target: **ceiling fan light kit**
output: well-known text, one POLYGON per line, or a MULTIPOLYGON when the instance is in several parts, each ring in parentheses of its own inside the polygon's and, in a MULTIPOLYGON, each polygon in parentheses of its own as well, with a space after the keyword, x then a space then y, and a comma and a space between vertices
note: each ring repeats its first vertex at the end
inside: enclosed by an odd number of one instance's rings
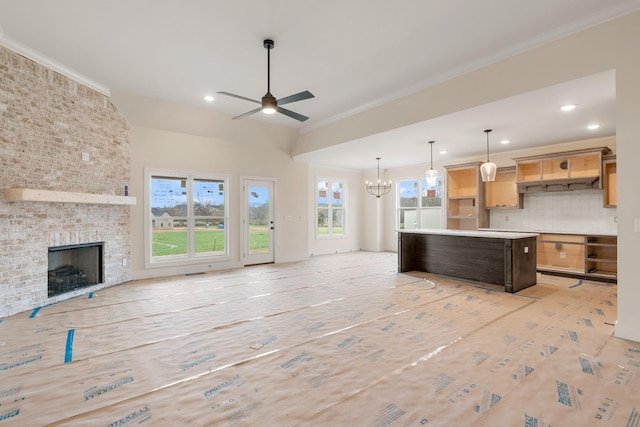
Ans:
POLYGON ((263 44, 264 48, 267 49, 267 91, 260 101, 227 92, 217 92, 220 94, 259 104, 262 106, 238 116, 233 117, 233 119, 238 119, 246 117, 255 113, 261 111, 265 114, 272 114, 278 112, 301 122, 308 120, 308 117, 303 115, 281 107, 283 105, 315 97, 311 92, 307 91, 300 92, 277 100, 270 92, 270 50, 274 48, 274 41, 270 39, 264 39, 263 44))
POLYGON ((277 101, 275 97, 270 93, 269 92, 264 96, 262 98, 262 112, 265 114, 274 114, 277 110, 277 101))

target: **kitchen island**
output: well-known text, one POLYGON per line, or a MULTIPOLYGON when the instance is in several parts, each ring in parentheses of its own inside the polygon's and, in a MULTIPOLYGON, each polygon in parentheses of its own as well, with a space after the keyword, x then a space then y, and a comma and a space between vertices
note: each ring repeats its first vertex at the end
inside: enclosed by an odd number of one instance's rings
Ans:
POLYGON ((418 229, 414 230, 398 230, 398 272, 418 271, 505 286, 505 292, 514 293, 536 284, 536 233, 438 229, 418 229))

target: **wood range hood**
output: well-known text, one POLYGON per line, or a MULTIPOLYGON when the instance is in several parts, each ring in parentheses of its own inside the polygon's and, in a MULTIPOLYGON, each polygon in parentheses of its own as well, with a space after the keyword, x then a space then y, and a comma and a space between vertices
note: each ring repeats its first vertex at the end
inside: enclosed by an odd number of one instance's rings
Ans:
POLYGON ((517 179, 516 184, 518 193, 522 194, 527 193, 569 191, 589 189, 602 189, 602 166, 603 156, 608 154, 612 151, 607 147, 596 148, 570 151, 544 155, 516 158, 517 179))

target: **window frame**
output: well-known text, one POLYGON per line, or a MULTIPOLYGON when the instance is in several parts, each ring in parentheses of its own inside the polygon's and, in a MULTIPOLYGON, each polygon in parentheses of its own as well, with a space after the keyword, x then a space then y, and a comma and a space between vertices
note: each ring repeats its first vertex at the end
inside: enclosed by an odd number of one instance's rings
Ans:
POLYGON ((346 225, 347 221, 347 180, 343 178, 338 178, 316 177, 314 184, 314 206, 315 204, 314 217, 315 223, 314 227, 315 231, 315 238, 319 240, 345 238, 347 237, 347 229, 346 225), (341 184, 342 192, 342 205, 339 207, 333 207, 333 197, 327 196, 327 206, 320 206, 318 201, 319 183, 323 181, 328 182, 327 191, 333 193, 333 183, 341 184), (327 234, 319 234, 319 223, 318 218, 320 210, 327 210, 327 234), (333 217, 335 211, 342 211, 342 232, 339 234, 334 234, 333 217))
POLYGON ((229 176, 225 174, 161 169, 145 168, 144 195, 144 234, 145 268, 178 266, 210 262, 230 261, 230 232, 231 228, 229 211, 230 207, 229 202, 231 189, 229 176), (186 180, 187 196, 187 212, 186 216, 187 228, 187 254, 153 256, 153 225, 151 184, 153 178, 161 178, 186 180), (223 182, 224 211, 222 218, 224 222, 223 228, 224 232, 224 251, 200 253, 196 252, 195 245, 196 222, 208 218, 220 218, 219 216, 197 215, 194 211, 194 185, 195 181, 219 181, 223 182))

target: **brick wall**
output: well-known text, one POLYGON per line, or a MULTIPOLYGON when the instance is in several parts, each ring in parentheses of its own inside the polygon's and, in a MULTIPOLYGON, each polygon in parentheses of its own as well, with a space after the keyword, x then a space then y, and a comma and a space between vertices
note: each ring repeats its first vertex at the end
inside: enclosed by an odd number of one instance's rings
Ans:
MULTIPOLYGON (((26 188, 86 193, 123 195, 124 186, 130 179, 129 125, 108 97, 12 51, 0 46, 0 190, 11 188, 26 188), (89 161, 82 160, 82 153, 89 153, 89 161)), ((129 266, 123 266, 123 259, 129 260, 130 242, 130 206, 115 205, 9 201, 0 193, 0 302, 0 318, 129 280, 129 266), (104 284, 51 298, 47 298, 47 259, 49 246, 86 243, 104 240, 104 284)))

